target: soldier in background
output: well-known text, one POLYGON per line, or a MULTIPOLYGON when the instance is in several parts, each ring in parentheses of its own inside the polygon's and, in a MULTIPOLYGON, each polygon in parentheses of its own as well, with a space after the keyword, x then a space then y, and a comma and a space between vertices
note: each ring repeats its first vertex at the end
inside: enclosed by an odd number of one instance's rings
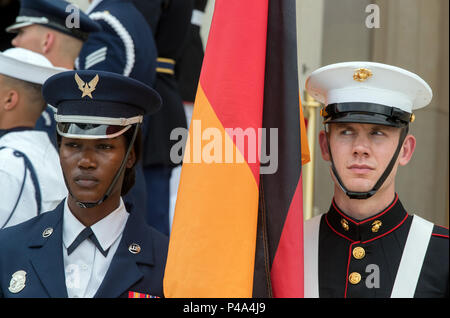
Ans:
POLYGON ((43 56, 35 52, 21 48, 12 48, 0 53, 0 198, 0 228, 8 227, 25 221, 33 217, 56 207, 65 196, 67 192, 59 162, 59 157, 48 136, 45 132, 32 129, 46 105, 41 92, 42 85, 48 77, 66 70, 62 68, 56 68, 43 56))
MULTIPOLYGON (((195 98, 204 56, 204 48, 200 34, 200 30, 203 22, 204 13, 208 0, 195 0, 189 31, 184 44, 182 54, 178 60, 175 69, 175 73, 177 82, 182 99, 187 120, 188 129, 190 124, 193 112, 195 98)), ((169 218, 170 226, 172 225, 180 177, 181 171, 181 166, 177 166, 172 171, 170 182, 170 195, 169 218)))
POLYGON ((169 234, 169 211, 170 179, 173 168, 181 164, 172 162, 170 155, 171 147, 178 141, 170 139, 170 134, 174 128, 187 128, 186 117, 183 106, 183 101, 180 95, 176 78, 176 66, 181 55, 185 41, 188 34, 194 2, 193 0, 133 0, 136 6, 144 15, 147 19, 147 23, 152 27, 158 52, 157 78, 154 87, 161 96, 163 101, 163 105, 160 111, 155 114, 145 118, 144 133, 144 144, 143 163, 148 195, 147 210, 147 222, 163 233, 169 234))
POLYGON ((204 46, 201 38, 200 31, 202 24, 205 10, 208 0, 195 0, 194 8, 192 12, 191 22, 189 27, 189 31, 184 44, 181 56, 179 58, 175 68, 175 73, 181 97, 182 97, 184 105, 193 107, 193 103, 194 103, 204 55, 204 46))
MULTIPOLYGON (((100 25, 93 21, 85 14, 79 10, 75 11, 75 6, 68 2, 61 0, 57 1, 43 0, 22 0, 19 13, 14 24, 10 25, 5 31, 16 34, 12 41, 12 46, 28 49, 43 55, 56 67, 62 67, 68 69, 74 69, 76 59, 84 43, 87 39, 90 33, 101 30, 100 25), (76 15, 72 16, 77 19, 76 24, 69 15, 73 13, 76 15), (75 24, 66 24, 67 20, 75 24)), ((55 131, 54 110, 48 105, 36 123, 36 129, 46 131, 56 147, 56 136, 55 131)))

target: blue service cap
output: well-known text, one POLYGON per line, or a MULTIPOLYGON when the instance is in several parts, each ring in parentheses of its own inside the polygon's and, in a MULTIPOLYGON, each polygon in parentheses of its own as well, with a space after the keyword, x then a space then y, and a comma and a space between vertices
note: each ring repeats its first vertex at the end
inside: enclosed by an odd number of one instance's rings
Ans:
POLYGON ((115 73, 92 70, 80 70, 63 72, 51 77, 44 83, 42 91, 45 101, 57 109, 55 117, 59 134, 67 137, 92 139, 99 138, 112 138, 118 136, 134 124, 142 123, 144 115, 155 113, 161 107, 162 101, 160 95, 152 88, 134 79, 115 73))
POLYGON ((16 32, 21 28, 34 24, 40 24, 85 41, 90 32, 102 31, 102 27, 81 10, 76 11, 79 17, 79 25, 75 23, 73 26, 69 25, 66 20, 72 22, 76 21, 68 16, 74 14, 73 9, 70 9, 75 5, 63 0, 21 0, 21 5, 19 13, 14 24, 5 29, 6 31, 11 33, 16 32))

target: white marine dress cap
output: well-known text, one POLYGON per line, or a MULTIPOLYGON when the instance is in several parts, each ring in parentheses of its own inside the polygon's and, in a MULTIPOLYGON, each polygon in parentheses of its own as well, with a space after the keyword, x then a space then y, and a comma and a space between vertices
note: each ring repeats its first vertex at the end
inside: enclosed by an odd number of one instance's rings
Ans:
POLYGON ((432 91, 430 87, 424 80, 414 73, 398 67, 375 62, 355 61, 332 64, 318 69, 311 73, 306 82, 306 90, 313 98, 326 106, 321 113, 324 118, 324 123, 341 122, 356 122, 384 124, 397 127, 405 125, 414 120, 413 111, 426 106, 432 101, 432 91))
POLYGON ((11 48, 0 53, 0 74, 17 79, 41 85, 50 77, 54 75, 67 70, 67 69, 59 67, 54 67, 50 61, 44 56, 38 53, 22 48, 11 48))

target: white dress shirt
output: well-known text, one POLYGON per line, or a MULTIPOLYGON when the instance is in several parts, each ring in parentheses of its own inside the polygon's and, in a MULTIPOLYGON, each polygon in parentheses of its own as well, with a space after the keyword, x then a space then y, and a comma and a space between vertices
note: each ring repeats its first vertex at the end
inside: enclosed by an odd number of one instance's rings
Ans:
POLYGON ((107 216, 91 226, 91 228, 100 244, 105 251, 109 249, 106 258, 90 239, 85 240, 68 256, 67 249, 74 241, 80 233, 86 227, 71 213, 66 200, 64 209, 63 222, 63 253, 67 292, 69 298, 90 298, 94 297, 104 278, 119 244, 129 215, 121 197, 119 207, 107 216))

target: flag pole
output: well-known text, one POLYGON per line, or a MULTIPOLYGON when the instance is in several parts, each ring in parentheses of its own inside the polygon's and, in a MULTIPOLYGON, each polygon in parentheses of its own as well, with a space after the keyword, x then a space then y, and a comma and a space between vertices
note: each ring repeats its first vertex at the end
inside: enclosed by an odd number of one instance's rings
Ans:
POLYGON ((315 141, 317 133, 316 129, 317 121, 317 109, 322 105, 318 102, 305 91, 304 93, 305 97, 302 102, 302 106, 304 107, 307 119, 308 119, 307 130, 307 134, 308 142, 310 149, 310 161, 304 165, 303 169, 304 185, 305 183, 304 192, 304 219, 306 220, 312 218, 314 215, 314 186, 315 164, 315 141))

